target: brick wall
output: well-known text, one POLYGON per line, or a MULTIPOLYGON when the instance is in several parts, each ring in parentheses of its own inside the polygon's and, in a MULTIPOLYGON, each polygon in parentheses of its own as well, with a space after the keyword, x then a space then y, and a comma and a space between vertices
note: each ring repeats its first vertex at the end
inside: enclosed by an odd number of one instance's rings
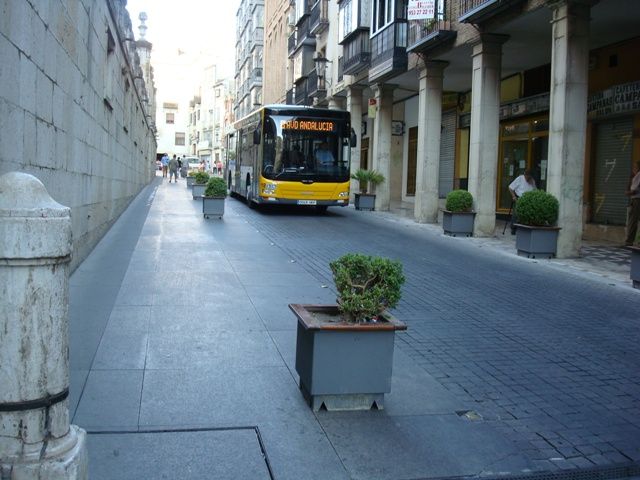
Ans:
POLYGON ((73 269, 82 261, 135 196, 154 176, 156 141, 146 103, 142 100, 146 95, 134 42, 127 40, 133 38, 130 20, 122 0, 52 0, 48 1, 13 0, 0 3, 0 174, 10 171, 24 171, 39 178, 55 200, 71 208, 74 244, 73 269))

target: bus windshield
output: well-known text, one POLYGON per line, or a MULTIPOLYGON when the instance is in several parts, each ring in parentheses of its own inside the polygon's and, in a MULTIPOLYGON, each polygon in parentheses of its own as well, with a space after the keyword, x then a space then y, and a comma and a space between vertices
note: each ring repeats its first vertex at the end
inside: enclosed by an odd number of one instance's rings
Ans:
POLYGON ((273 180, 332 182, 345 182, 349 180, 350 147, 348 122, 339 119, 307 118, 299 116, 273 115, 265 118, 263 162, 262 175, 266 178, 273 180))

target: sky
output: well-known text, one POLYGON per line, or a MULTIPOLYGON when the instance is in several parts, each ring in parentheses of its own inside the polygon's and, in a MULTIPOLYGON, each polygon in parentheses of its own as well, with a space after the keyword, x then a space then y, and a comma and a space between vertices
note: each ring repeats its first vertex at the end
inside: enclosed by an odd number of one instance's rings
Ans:
POLYGON ((191 95, 195 92, 184 91, 192 88, 191 82, 185 80, 193 80, 196 85, 200 75, 198 65, 217 64, 218 78, 233 78, 235 57, 235 37, 236 13, 240 0, 182 0, 178 2, 167 0, 128 0, 127 5, 135 35, 139 38, 139 13, 143 11, 147 14, 146 24, 148 28, 145 39, 153 44, 151 59, 154 68, 155 82, 159 96, 166 98, 174 96, 191 95), (192 60, 197 58, 197 62, 183 61, 188 58, 192 60))

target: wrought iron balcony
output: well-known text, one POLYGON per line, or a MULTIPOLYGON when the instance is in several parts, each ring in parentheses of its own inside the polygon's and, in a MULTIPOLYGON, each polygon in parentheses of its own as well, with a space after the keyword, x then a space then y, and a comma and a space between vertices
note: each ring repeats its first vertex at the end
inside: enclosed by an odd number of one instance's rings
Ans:
POLYGON ((412 20, 409 22, 408 46, 407 51, 415 53, 425 53, 439 46, 455 39, 456 33, 451 27, 452 9, 453 0, 438 0, 436 5, 435 19, 412 20))
POLYGON ((328 14, 328 0, 317 0, 314 4, 311 9, 310 20, 310 29, 311 33, 315 34, 319 34, 328 28, 329 23, 328 14))
POLYGON ((354 75, 370 67, 371 54, 369 34, 369 30, 361 30, 356 35, 352 36, 343 43, 343 74, 354 75))
POLYGON ((324 77, 319 77, 315 69, 309 73, 307 77, 307 93, 309 97, 315 97, 319 99, 322 99, 326 97, 326 90, 325 81, 324 77))
POLYGON ((293 105, 294 103, 294 92, 293 88, 289 90, 287 90, 286 94, 286 98, 285 103, 288 105, 293 105))
POLYGON ((408 62, 408 56, 406 51, 407 41, 407 20, 397 20, 375 35, 371 40, 371 65, 369 71, 369 81, 381 81, 401 72, 406 71, 408 62))
POLYGON ((458 0, 459 4, 459 16, 458 21, 462 23, 469 23, 478 24, 486 21, 520 3, 523 3, 524 0, 458 0))
POLYGON ((307 85, 308 87, 308 80, 305 76, 304 79, 295 85, 295 104, 300 105, 306 105, 308 106, 312 104, 312 97, 308 93, 307 85))

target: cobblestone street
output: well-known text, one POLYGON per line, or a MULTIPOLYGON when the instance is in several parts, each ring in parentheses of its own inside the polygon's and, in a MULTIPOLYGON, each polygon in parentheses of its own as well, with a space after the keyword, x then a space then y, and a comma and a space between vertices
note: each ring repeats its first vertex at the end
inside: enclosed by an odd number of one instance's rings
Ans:
POLYGON ((410 327, 400 338, 399 347, 453 394, 473 399, 476 412, 514 441, 536 469, 547 469, 602 466, 640 460, 640 386, 637 375, 640 370, 640 294, 547 268, 542 262, 486 254, 465 240, 435 236, 409 220, 390 221, 387 217, 339 208, 324 216, 290 210, 266 210, 261 213, 240 209, 236 211, 326 285, 332 285, 328 262, 346 252, 357 251, 399 258, 403 262, 407 280, 397 313, 410 327))

